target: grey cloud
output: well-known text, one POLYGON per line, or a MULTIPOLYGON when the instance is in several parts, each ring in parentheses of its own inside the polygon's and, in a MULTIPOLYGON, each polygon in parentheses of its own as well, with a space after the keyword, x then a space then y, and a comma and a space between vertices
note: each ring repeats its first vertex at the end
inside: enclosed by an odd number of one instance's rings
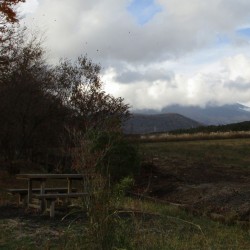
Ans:
MULTIPOLYGON (((119 96, 123 96, 127 102, 129 102, 134 108, 152 108, 159 109, 167 105, 176 104, 205 106, 210 103, 216 103, 220 105, 239 102, 245 103, 250 101, 250 72, 244 70, 250 68, 250 56, 237 55, 221 61, 220 63, 212 66, 202 72, 198 72, 190 75, 186 74, 186 75, 175 73, 171 76, 170 81, 155 81, 153 82, 147 81, 148 75, 143 82, 143 80, 134 84, 119 84, 119 82, 115 82, 116 89, 113 93, 119 96)), ((119 75, 117 71, 115 76, 119 75)))
POLYGON ((238 26, 249 20, 250 1, 240 0, 236 1, 230 0, 212 0, 208 3, 203 1, 192 0, 188 1, 184 0, 157 1, 164 7, 162 12, 157 13, 156 15, 150 22, 143 26, 138 25, 126 10, 128 2, 124 0, 108 0, 104 1, 98 0, 91 1, 83 0, 59 0, 45 0, 40 2, 40 7, 34 15, 38 24, 46 27, 54 32, 49 32, 48 41, 48 46, 52 48, 53 53, 58 55, 62 54, 71 55, 87 52, 91 58, 98 60, 104 60, 108 58, 130 62, 142 62, 144 63, 154 61, 167 60, 171 57, 179 57, 186 53, 197 50, 212 44, 215 40, 217 33, 233 33, 238 26), (46 13, 46 18, 42 18, 42 13, 46 13), (54 19, 58 20, 55 25, 54 19))
MULTIPOLYGON (((245 82, 245 79, 241 78, 239 78, 235 81, 231 81, 227 82, 224 84, 225 88, 227 88, 232 89, 232 90, 241 92, 248 91, 250 90, 250 82, 245 82)), ((248 80, 250 80, 249 78, 248 80)))
POLYGON ((212 0, 208 1, 200 0, 154 0, 162 6, 163 10, 155 15, 153 19, 143 26, 137 24, 127 11, 128 0, 40 0, 38 9, 26 19, 26 23, 34 23, 46 31, 46 46, 50 51, 51 58, 55 60, 64 56, 73 58, 86 53, 95 62, 102 64, 104 74, 111 74, 108 78, 118 92, 114 94, 125 97, 127 101, 136 107, 154 107, 159 108, 171 103, 204 105, 210 101, 224 102, 249 101, 250 91, 249 85, 250 77, 247 70, 250 66, 249 58, 246 54, 246 60, 232 59, 229 66, 224 67, 221 72, 213 64, 219 62, 224 55, 221 51, 209 58, 209 51, 216 47, 216 38, 220 35, 225 35, 229 37, 231 42, 228 54, 233 55, 240 54, 243 47, 249 53, 249 45, 244 38, 238 38, 235 30, 250 24, 249 14, 250 0, 212 0), (207 53, 206 59, 194 57, 203 53, 207 53), (212 68, 212 70, 204 70, 205 67, 212 68), (179 73, 181 67, 185 73, 179 73), (194 58, 193 61, 185 58, 194 58), (240 75, 244 81, 239 80, 240 75), (201 60, 206 61, 201 65, 201 60), (113 72, 108 71, 112 68, 113 72))
POLYGON ((161 81, 165 81, 169 82, 173 79, 174 75, 174 73, 161 70, 148 69, 146 72, 140 72, 139 70, 133 71, 125 70, 127 71, 122 72, 116 76, 114 80, 123 83, 132 83, 144 81, 148 82, 161 81))

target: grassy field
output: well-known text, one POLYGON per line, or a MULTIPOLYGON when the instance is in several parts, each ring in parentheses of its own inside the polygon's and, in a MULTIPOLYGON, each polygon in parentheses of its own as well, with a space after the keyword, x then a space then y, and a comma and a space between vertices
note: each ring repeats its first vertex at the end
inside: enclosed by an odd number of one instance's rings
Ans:
MULTIPOLYGON (((48 216, 18 208, 6 203, 6 199, 11 198, 4 193, 3 188, 9 184, 18 186, 14 178, 5 176, 0 184, 0 190, 2 187, 0 210, 0 249, 116 249, 167 249, 186 250, 190 249, 213 250, 222 249, 248 250, 250 246, 250 232, 249 223, 244 225, 235 223, 227 224, 213 221, 204 216, 195 216, 175 206, 124 197, 117 208, 101 222, 108 227, 102 229, 101 225, 94 224, 91 228, 85 219, 76 220, 77 216, 62 221, 63 214, 58 214, 54 220, 50 220, 48 216), (99 226, 105 237, 95 233, 99 226), (109 224, 104 220, 110 220, 109 224)), ((228 139, 226 140, 182 141, 174 142, 154 142, 140 143, 139 147, 144 158, 163 164, 170 164, 174 167, 182 164, 191 166, 201 162, 206 162, 208 166, 214 166, 226 168, 237 168, 248 169, 250 164, 250 139, 228 139)))
MULTIPOLYGON (((129 213, 124 217, 116 218, 117 225, 116 230, 110 231, 108 237, 109 242, 116 241, 116 249, 174 249, 178 250, 197 249, 249 249, 250 239, 249 231, 238 226, 228 226, 199 217, 194 217, 185 213, 177 208, 153 203, 130 199, 126 199, 124 204, 127 211, 140 211, 140 213, 129 213)), ((29 218, 20 218, 2 219, 0 222, 0 249, 100 249, 95 244, 94 240, 85 236, 88 235, 87 228, 84 222, 62 221, 57 217, 54 222, 47 219, 41 220, 34 216, 29 218)), ((104 245, 102 249, 112 249, 104 245)))
POLYGON ((208 161, 214 164, 219 164, 225 166, 230 166, 243 167, 247 168, 250 167, 250 139, 226 139, 222 140, 201 140, 197 141, 157 142, 145 142, 140 144, 140 149, 143 153, 149 157, 170 158, 174 159, 178 159, 181 161, 195 162, 196 161, 208 161))

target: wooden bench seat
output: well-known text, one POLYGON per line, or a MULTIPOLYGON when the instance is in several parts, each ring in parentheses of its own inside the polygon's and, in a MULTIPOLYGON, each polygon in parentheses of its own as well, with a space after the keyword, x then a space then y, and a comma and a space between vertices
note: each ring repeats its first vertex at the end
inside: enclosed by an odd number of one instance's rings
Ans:
MULTIPOLYGON (((28 193, 28 189, 7 189, 6 191, 11 194, 14 195, 18 194, 19 197, 18 202, 19 205, 24 205, 28 202, 26 200, 28 193)), ((66 188, 56 187, 58 188, 45 188, 44 192, 46 193, 44 194, 53 193, 58 193, 62 194, 67 193, 68 189, 66 188)), ((40 188, 34 188, 33 190, 32 188, 32 193, 37 194, 39 194, 41 190, 40 188)), ((72 192, 76 192, 77 190, 76 188, 72 188, 71 191, 72 192)))
POLYGON ((48 199, 49 201, 49 199, 66 198, 75 198, 82 197, 87 195, 87 193, 83 193, 74 192, 70 193, 56 193, 40 194, 34 194, 34 198, 35 197, 39 199, 48 199))
POLYGON ((55 194, 57 193, 43 194, 34 194, 34 197, 40 200, 45 200, 46 202, 45 210, 50 212, 50 217, 53 218, 55 213, 55 202, 56 200, 62 198, 60 199, 78 198, 83 197, 88 195, 88 193, 80 193, 74 192, 76 193, 61 193, 55 194))
MULTIPOLYGON (((69 190, 66 188, 45 188, 45 193, 52 192, 65 193, 69 190)), ((28 193, 28 189, 7 189, 7 192, 13 194, 26 194, 28 193)), ((31 192, 38 193, 39 193, 41 189, 39 188, 35 188, 31 190, 33 191, 31 192)), ((72 192, 76 192, 77 190, 78 189, 74 188, 73 187, 72 192)))

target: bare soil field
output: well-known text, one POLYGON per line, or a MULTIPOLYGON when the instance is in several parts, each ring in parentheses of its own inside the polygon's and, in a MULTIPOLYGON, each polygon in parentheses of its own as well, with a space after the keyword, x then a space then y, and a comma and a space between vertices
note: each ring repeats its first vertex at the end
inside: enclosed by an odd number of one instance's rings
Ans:
MULTIPOLYGON (((168 151, 163 149, 155 151, 151 150, 157 145, 149 144, 150 149, 153 154, 147 170, 145 171, 143 180, 141 180, 141 186, 148 187, 147 195, 169 202, 179 204, 195 214, 208 216, 213 219, 227 222, 250 223, 250 168, 238 166, 240 164, 228 164, 227 159, 225 159, 224 163, 218 160, 218 155, 225 158, 222 152, 218 151, 216 157, 215 152, 210 152, 207 146, 203 153, 201 144, 196 143, 192 149, 190 143, 184 144, 182 149, 178 144, 179 155, 172 155, 169 149, 173 145, 173 151, 177 144, 168 144, 168 151), (189 157, 189 152, 191 156, 194 150, 196 151, 200 145, 199 157, 189 157), (209 158, 209 151, 211 155, 209 158)), ((242 152, 243 156, 246 153, 242 152)))

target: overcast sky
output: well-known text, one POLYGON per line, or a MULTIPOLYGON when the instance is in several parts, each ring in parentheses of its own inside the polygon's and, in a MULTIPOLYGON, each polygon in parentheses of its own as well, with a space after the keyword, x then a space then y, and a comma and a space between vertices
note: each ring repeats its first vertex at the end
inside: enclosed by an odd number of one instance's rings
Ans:
POLYGON ((250 0, 244 0, 104 0, 26 0, 27 2, 20 7, 25 17, 22 21, 28 26, 35 26, 46 33, 46 46, 49 51, 50 60, 54 61, 61 57, 74 58, 81 54, 87 54, 93 61, 102 65, 103 69, 102 73, 106 91, 116 96, 121 96, 136 109, 149 108, 160 109, 167 105, 175 104, 204 106, 208 104, 222 105, 239 102, 250 105, 250 0))

